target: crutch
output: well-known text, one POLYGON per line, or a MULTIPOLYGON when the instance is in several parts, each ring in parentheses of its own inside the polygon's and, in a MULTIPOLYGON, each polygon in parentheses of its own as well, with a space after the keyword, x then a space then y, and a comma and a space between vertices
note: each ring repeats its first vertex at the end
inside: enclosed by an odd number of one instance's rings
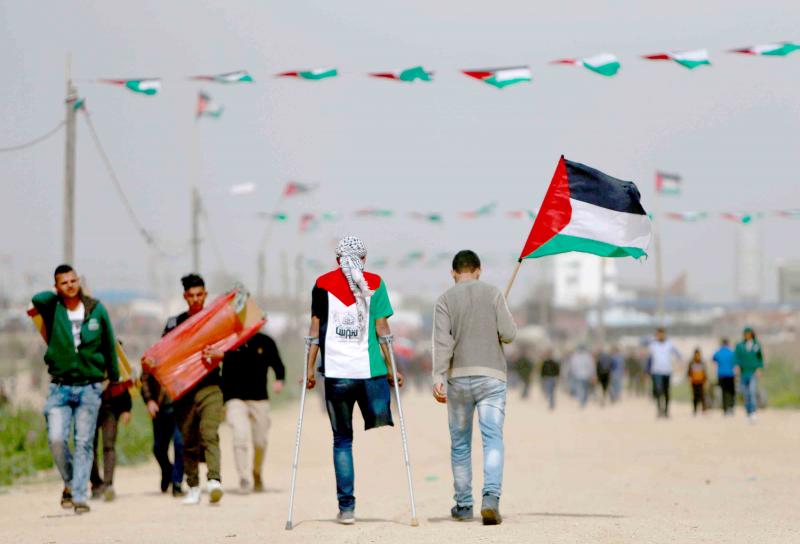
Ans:
POLYGON ((313 343, 317 343, 318 339, 306 336, 304 337, 305 351, 305 356, 303 362, 303 377, 299 413, 296 434, 296 441, 292 469, 291 486, 289 506, 288 517, 285 528, 287 530, 293 530, 293 508, 300 447, 301 435, 308 378, 308 362, 310 347, 313 343))
POLYGON ((393 381, 401 430, 404 458, 407 474, 412 517, 411 526, 418 527, 418 521, 416 511, 412 479, 411 467, 408 449, 408 444, 403 412, 401 403, 399 386, 396 378, 397 372, 393 349, 393 335, 380 336, 380 342, 387 345, 392 372, 395 377, 393 381))

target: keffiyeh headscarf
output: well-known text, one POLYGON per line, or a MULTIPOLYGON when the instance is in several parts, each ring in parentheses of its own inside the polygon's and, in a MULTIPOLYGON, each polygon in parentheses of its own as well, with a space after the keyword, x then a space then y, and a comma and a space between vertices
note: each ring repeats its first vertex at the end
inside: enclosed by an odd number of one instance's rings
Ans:
POLYGON ((367 254, 366 246, 359 237, 349 236, 342 239, 336 247, 336 254, 339 259, 340 266, 345 276, 356 301, 358 316, 358 325, 360 330, 364 330, 367 322, 366 298, 373 294, 363 274, 364 268, 362 260, 367 254))

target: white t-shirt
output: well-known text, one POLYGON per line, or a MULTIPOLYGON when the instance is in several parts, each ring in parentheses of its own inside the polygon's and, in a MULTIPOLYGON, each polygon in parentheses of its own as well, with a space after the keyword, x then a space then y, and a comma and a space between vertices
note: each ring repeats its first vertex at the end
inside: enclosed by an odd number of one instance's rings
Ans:
POLYGON ((671 375, 673 370, 673 358, 681 358, 680 354, 674 346, 668 339, 661 342, 654 340, 649 344, 649 352, 651 359, 651 374, 660 375, 671 375))
POLYGON ((80 333, 83 322, 85 318, 85 309, 82 301, 75 310, 71 310, 67 309, 67 314, 71 324, 72 331, 75 349, 77 351, 81 341, 80 333))

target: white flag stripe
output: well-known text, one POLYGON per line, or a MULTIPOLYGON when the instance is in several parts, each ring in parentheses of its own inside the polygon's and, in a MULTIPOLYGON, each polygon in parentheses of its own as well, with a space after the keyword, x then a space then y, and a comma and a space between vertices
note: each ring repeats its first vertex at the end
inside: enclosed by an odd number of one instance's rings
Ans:
POLYGON ((621 247, 634 247, 646 250, 650 243, 651 235, 651 223, 647 215, 642 215, 616 211, 573 199, 569 199, 572 209, 570 222, 559 234, 567 235, 599 241, 621 247))

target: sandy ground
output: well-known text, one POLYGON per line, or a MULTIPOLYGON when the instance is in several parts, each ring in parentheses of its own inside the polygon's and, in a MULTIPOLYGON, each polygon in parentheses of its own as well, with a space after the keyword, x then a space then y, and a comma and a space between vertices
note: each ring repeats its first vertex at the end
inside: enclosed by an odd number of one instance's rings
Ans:
MULTIPOLYGON (((670 421, 657 421, 650 402, 634 398, 612 407, 591 406, 582 412, 564 396, 556 413, 546 411, 537 390, 535 398, 524 402, 513 394, 507 410, 505 490, 500 504, 506 520, 500 527, 483 527, 480 522, 458 523, 448 520, 452 494, 445 409, 428 397, 407 392, 405 399, 420 527, 409 527, 410 515, 399 431, 391 428, 357 433, 355 442, 357 525, 345 527, 332 522, 336 509, 329 426, 317 398, 311 398, 305 420, 293 531, 285 531, 296 408, 275 412, 267 463, 267 493, 245 496, 237 494, 229 430, 222 428, 223 482, 228 490, 220 505, 188 507, 159 492, 156 463, 120 468, 115 479, 118 498, 114 503, 92 502, 92 513, 81 517, 59 508, 60 482, 25 485, 0 496, 0 542, 39 543, 323 542, 330 544, 341 542, 598 542, 607 543, 714 542, 800 542, 800 462, 800 412, 763 411, 753 427, 740 414, 729 420, 716 413, 693 418, 687 405, 675 405, 670 421)), ((474 456, 478 502, 481 479, 479 448, 474 456)))

